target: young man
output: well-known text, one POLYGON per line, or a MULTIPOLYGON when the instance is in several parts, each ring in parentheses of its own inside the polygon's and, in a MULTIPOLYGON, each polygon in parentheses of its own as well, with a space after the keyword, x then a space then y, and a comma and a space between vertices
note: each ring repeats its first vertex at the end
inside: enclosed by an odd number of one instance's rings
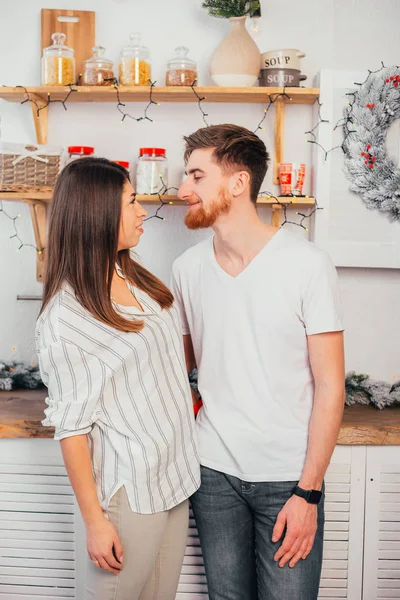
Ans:
POLYGON ((317 600, 322 558, 324 511, 323 479, 336 443, 344 406, 343 331, 336 271, 327 255, 302 237, 264 223, 258 218, 255 202, 267 170, 268 156, 264 143, 252 132, 234 125, 218 125, 201 129, 186 138, 187 178, 179 190, 179 197, 190 204, 184 221, 190 229, 213 227, 214 236, 189 249, 174 263, 172 285, 175 298, 180 307, 188 372, 197 364, 199 390, 204 403, 196 421, 202 470, 202 484, 192 501, 204 557, 210 600, 317 600))

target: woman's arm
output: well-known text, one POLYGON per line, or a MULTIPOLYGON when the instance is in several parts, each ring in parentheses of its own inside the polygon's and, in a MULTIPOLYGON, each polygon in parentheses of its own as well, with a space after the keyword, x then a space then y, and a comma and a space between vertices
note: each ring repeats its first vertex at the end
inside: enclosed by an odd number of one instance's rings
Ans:
POLYGON ((98 499, 93 475, 87 435, 83 434, 64 438, 60 442, 64 461, 71 484, 77 499, 86 528, 87 540, 87 549, 91 560, 98 566, 115 574, 119 573, 122 568, 123 553, 120 541, 113 525, 104 515, 98 499))

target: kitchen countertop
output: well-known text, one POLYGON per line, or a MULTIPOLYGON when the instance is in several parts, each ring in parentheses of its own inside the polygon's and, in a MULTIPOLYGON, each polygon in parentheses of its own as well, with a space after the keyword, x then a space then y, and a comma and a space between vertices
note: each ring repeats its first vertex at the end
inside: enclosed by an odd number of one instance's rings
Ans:
MULTIPOLYGON (((344 417, 337 444, 344 445, 400 445, 400 406, 379 410, 371 406, 361 405, 355 405, 345 408, 344 417)), ((46 388, 35 390, 22 390, 0 391, 0 438, 52 438, 54 434, 54 429, 42 426, 41 421, 44 417, 43 412, 46 406, 45 399, 47 392, 46 388)))

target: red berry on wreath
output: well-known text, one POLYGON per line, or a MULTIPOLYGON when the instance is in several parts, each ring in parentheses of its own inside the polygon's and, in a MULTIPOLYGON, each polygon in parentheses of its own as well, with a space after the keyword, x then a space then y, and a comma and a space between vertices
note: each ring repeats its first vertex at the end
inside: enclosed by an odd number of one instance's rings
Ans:
POLYGON ((368 161, 365 161, 365 164, 368 165, 368 161))
POLYGON ((367 146, 368 151, 370 149, 371 147, 371 146, 369 143, 367 146))
POLYGON ((376 157, 372 157, 372 161, 375 162, 376 161, 376 157))
POLYGON ((385 82, 388 83, 389 83, 389 79, 386 79, 385 82))
POLYGON ((394 77, 392 76, 390 76, 390 81, 393 81, 394 79, 394 77))
POLYGON ((365 152, 361 152, 361 156, 365 156, 365 152))

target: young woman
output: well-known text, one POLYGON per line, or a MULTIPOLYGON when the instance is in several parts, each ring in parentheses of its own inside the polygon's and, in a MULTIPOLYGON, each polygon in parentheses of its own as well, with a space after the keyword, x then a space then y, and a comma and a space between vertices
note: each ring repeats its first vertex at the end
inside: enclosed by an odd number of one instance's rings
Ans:
POLYGON ((138 202, 125 169, 105 159, 85 158, 70 163, 59 176, 54 193, 47 246, 48 257, 43 303, 36 329, 36 341, 41 373, 48 390, 45 425, 56 427, 55 439, 60 440, 65 465, 86 526, 88 562, 84 600, 174 600, 186 543, 188 520, 188 498, 199 486, 199 466, 194 434, 194 415, 185 365, 180 328, 172 294, 163 283, 132 258, 129 249, 137 245, 143 232, 142 222, 147 213, 138 202))

